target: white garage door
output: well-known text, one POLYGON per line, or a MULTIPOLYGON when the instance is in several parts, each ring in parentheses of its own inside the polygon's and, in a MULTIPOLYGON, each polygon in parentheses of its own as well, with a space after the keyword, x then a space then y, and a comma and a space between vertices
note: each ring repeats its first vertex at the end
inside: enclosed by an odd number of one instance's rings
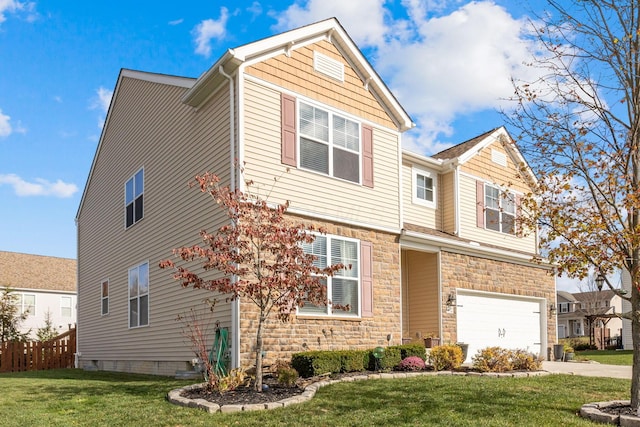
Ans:
POLYGON ((543 305, 542 300, 513 297, 501 294, 481 293, 466 293, 460 290, 457 295, 457 331, 458 341, 469 344, 468 356, 465 362, 471 362, 471 359, 479 349, 494 346, 511 349, 523 349, 541 356, 542 340, 541 314, 543 305))

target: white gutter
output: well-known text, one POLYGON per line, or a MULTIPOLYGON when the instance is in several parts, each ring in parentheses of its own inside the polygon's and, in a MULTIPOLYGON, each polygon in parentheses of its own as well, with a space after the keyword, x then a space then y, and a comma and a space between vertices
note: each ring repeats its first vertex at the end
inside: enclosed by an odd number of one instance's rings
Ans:
POLYGON ((455 222, 453 231, 455 236, 460 236, 460 213, 459 202, 460 204, 459 197, 459 165, 455 164, 454 166, 454 195, 453 193, 454 201, 454 220, 455 222))
MULTIPOLYGON (((218 69, 220 74, 229 81, 229 88, 230 128, 230 187, 232 191, 236 191, 236 162, 235 153, 236 149, 235 138, 235 112, 234 81, 232 77, 224 71, 223 65, 220 65, 218 69)), ((239 316, 240 312, 239 307, 239 298, 235 298, 231 303, 231 366, 235 368, 239 366, 240 358, 239 316)), ((237 281, 237 276, 233 275, 231 279, 233 282, 237 281)))
MULTIPOLYGON (((401 235, 400 244, 403 245, 403 238, 410 242, 425 242, 434 243, 443 247, 447 247, 465 251, 472 254, 479 255, 485 255, 489 254, 500 257, 504 260, 522 263, 530 265, 534 263, 532 260, 533 255, 522 254, 512 251, 482 246, 478 243, 472 242, 461 242, 445 238, 407 230, 403 230, 401 235)), ((552 268, 552 265, 539 264, 543 267, 552 268)))

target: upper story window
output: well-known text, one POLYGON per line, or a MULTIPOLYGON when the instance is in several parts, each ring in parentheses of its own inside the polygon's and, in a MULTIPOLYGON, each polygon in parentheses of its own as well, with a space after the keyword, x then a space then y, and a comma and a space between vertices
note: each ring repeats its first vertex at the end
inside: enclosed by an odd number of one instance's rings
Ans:
POLYGON ((515 227, 516 207, 515 198, 512 193, 502 191, 496 186, 485 184, 485 225, 487 229, 509 234, 515 235, 515 227))
POLYGON ((36 298, 35 294, 31 294, 19 293, 16 301, 21 313, 27 313, 28 316, 35 316, 35 303, 36 298))
POLYGON ((435 173, 417 168, 412 168, 413 184, 413 198, 412 196, 413 203, 420 204, 434 208, 436 207, 436 194, 437 176, 435 173))
POLYGON ((360 167, 361 161, 360 138, 360 124, 326 110, 305 103, 299 102, 299 125, 300 167, 357 183, 360 183, 360 167))
POLYGON ((148 263, 144 263, 129 269, 128 275, 129 303, 129 327, 131 328, 148 325, 149 319, 149 285, 148 272, 149 268, 148 263))
POLYGON ((126 227, 129 227, 143 218, 144 183, 144 170, 140 169, 137 173, 128 180, 125 185, 125 207, 126 227))
POLYGON ((569 311, 569 303, 559 303, 558 305, 560 314, 561 313, 568 313, 569 311))
POLYGON ((327 304, 319 306, 307 303, 299 309, 299 313, 340 316, 355 316, 359 315, 360 299, 360 264, 359 241, 335 236, 317 236, 314 242, 303 244, 304 251, 317 257, 315 264, 320 268, 339 263, 352 267, 341 270, 333 276, 324 278, 323 282, 327 290, 327 304), (333 308, 334 304, 343 307, 349 307, 343 309, 333 308))
POLYGON ((60 302, 61 312, 61 316, 64 317, 71 317, 72 315, 72 297, 68 296, 61 296, 60 302))

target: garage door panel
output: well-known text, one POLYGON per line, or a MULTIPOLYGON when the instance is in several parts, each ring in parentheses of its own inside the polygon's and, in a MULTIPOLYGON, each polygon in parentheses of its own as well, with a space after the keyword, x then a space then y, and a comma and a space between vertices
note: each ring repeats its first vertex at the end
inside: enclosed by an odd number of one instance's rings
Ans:
POLYGON ((481 349, 492 346, 498 346, 511 349, 523 349, 539 355, 541 347, 540 300, 518 299, 499 294, 469 294, 459 293, 457 297, 457 323, 458 341, 468 343, 469 347, 467 362, 471 362, 471 358, 481 349))

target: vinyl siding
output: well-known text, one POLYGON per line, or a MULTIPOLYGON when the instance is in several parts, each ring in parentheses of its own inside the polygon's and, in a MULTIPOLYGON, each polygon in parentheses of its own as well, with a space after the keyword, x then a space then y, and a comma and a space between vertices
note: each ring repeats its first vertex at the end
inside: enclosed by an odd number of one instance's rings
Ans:
MULTIPOLYGON (((79 351, 83 360, 114 360, 189 361, 194 354, 181 333, 182 325, 175 319, 190 307, 201 307, 203 298, 211 295, 207 292, 183 289, 172 277, 172 271, 158 269, 158 262, 171 257, 173 248, 200 243, 199 230, 204 228, 212 230, 223 220, 213 201, 196 188, 189 188, 188 183, 196 174, 206 171, 218 172, 225 181, 229 179, 229 99, 226 87, 213 96, 211 100, 198 111, 179 102, 185 88, 122 77, 107 122, 78 217, 78 243, 79 295, 78 299, 79 351), (128 268, 149 261, 149 327, 128 329, 128 268), (124 183, 144 166, 144 218, 128 229, 124 228, 124 183), (101 316, 101 281, 109 279, 109 315, 101 316)), ((230 327, 230 305, 221 301, 216 306, 213 318, 224 327, 230 327)))
POLYGON ((261 187, 263 192, 271 191, 270 200, 274 202, 283 202, 290 199, 292 209, 302 209, 312 214, 325 215, 381 227, 399 228, 399 201, 397 190, 399 169, 398 134, 393 131, 377 127, 373 127, 374 177, 374 187, 370 188, 302 169, 292 168, 286 173, 287 166, 281 164, 280 97, 280 92, 251 80, 245 80, 244 104, 245 123, 244 146, 245 176, 252 179, 261 187), (275 177, 279 177, 279 181, 273 185, 275 177))
MULTIPOLYGON (((413 193, 415 190, 413 187, 413 165, 403 161, 402 168, 402 180, 403 186, 402 195, 403 199, 404 217, 404 222, 426 227, 440 230, 441 206, 441 180, 438 174, 437 181, 436 209, 413 202, 413 193)), ((429 170, 426 167, 420 169, 429 170)), ((437 175, 435 171, 432 172, 437 175)))
POLYGON ((519 237, 478 227, 476 220, 476 180, 472 177, 468 176, 464 174, 460 174, 459 182, 460 196, 460 237, 474 241, 498 246, 507 249, 515 250, 533 254, 536 253, 536 239, 534 233, 527 234, 523 237, 519 237))
POLYGON ((450 233, 456 233, 456 220, 455 195, 454 187, 455 188, 454 172, 439 175, 439 196, 440 198, 439 209, 442 215, 442 231, 450 233))
POLYGON ((292 50, 291 56, 279 55, 246 68, 246 73, 305 96, 363 118, 385 127, 394 128, 393 121, 372 94, 364 88, 364 83, 357 75, 337 49, 330 42, 324 41, 292 50), (314 50, 344 64, 344 83, 315 71, 313 65, 314 50))
POLYGON ((438 304, 439 300, 438 291, 438 259, 436 254, 413 251, 403 251, 403 274, 406 278, 407 286, 403 291, 404 308, 403 313, 403 338, 413 339, 427 336, 432 333, 439 337, 439 315, 438 304))
POLYGON ((515 164, 507 151, 498 140, 483 149, 476 155, 462 165, 460 170, 464 173, 479 177, 489 182, 509 188, 517 192, 526 193, 532 190, 527 182, 518 173, 520 165, 515 164), (506 167, 498 164, 492 161, 491 154, 492 149, 506 155, 506 167))

